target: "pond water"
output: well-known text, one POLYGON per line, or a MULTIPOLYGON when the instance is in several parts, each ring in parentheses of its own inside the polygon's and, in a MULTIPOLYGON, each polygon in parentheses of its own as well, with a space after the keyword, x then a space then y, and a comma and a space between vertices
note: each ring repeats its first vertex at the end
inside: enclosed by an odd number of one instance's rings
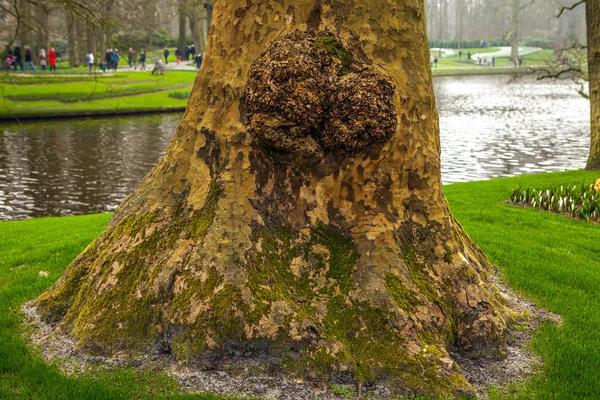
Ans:
MULTIPOLYGON (((75 215, 111 211, 136 187, 145 175, 160 159, 170 142, 180 119, 179 114, 90 120, 69 120, 0 125, 0 220, 24 219, 33 217, 75 215)), ((447 77, 434 79, 441 122, 442 172, 444 183, 477 180, 539 172, 581 168, 585 166, 589 142, 589 102, 578 95, 572 83, 547 81, 538 82, 530 78, 512 82, 505 76, 483 76, 479 77, 447 77)))

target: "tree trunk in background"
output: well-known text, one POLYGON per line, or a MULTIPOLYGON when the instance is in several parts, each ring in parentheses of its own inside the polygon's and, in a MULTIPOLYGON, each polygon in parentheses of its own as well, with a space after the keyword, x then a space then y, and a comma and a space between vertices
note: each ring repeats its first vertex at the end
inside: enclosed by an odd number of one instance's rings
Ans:
POLYGON ((80 17, 76 17, 76 22, 75 26, 76 30, 76 38, 77 60, 77 65, 86 65, 86 55, 89 50, 87 47, 87 40, 84 25, 85 21, 80 17))
POLYGON ((107 50, 106 46, 105 35, 103 31, 102 27, 97 27, 95 28, 96 36, 96 40, 98 44, 98 53, 101 58, 100 60, 102 60, 105 55, 106 50, 107 50))
POLYGON ((35 57, 38 61, 37 55, 41 49, 46 50, 46 54, 48 54, 49 48, 49 10, 45 4, 38 4, 36 7, 36 17, 37 21, 36 23, 38 30, 36 36, 36 50, 35 57))
POLYGON ((448 19, 447 15, 448 9, 447 2, 445 1, 441 1, 440 9, 441 7, 439 18, 439 39, 441 40, 445 40, 448 38, 447 35, 447 23, 448 19))
POLYGON ((69 65, 71 67, 75 67, 78 65, 77 60, 76 43, 75 34, 76 36, 75 28, 75 24, 73 16, 66 14, 67 28, 68 53, 69 65))
POLYGON ((441 185, 439 123, 434 97, 422 1, 353 0, 326 2, 307 0, 255 1, 217 0, 203 72, 197 76, 186 113, 163 160, 118 209, 106 230, 71 264, 62 278, 35 303, 45 320, 73 337, 79 348, 105 354, 147 352, 167 353, 180 364, 246 375, 271 375, 321 384, 353 382, 366 385, 377 382, 398 393, 421 393, 445 397, 473 391, 448 353, 449 346, 473 355, 503 355, 508 312, 490 278, 494 269, 453 218, 445 201, 441 185))
POLYGON ((33 49, 33 40, 32 27, 36 25, 32 20, 32 5, 29 0, 19 0, 18 2, 21 21, 20 22, 18 39, 22 50, 23 58, 24 56, 24 46, 29 46, 32 48, 32 52, 36 50, 33 49))
POLYGON ((184 8, 183 0, 179 0, 178 16, 179 20, 179 38, 178 42, 179 44, 179 48, 183 56, 187 40, 186 38, 187 30, 187 24, 186 26, 187 18, 187 11, 185 6, 184 8))
POLYGON ((455 6, 456 8, 455 23, 456 21, 456 40, 458 43, 458 49, 462 48, 461 44, 463 37, 463 22, 464 4, 464 0, 456 0, 455 6))
POLYGON ((513 0, 511 8, 512 8, 511 29, 511 60, 517 60, 519 56, 520 32, 520 0, 513 0))
POLYGON ((197 51, 201 52, 201 35, 200 33, 198 21, 200 21, 196 12, 192 12, 194 13, 190 13, 189 20, 189 24, 192 35, 193 40, 193 44, 194 44, 197 51))
POLYGON ((99 50, 97 46, 97 39, 95 33, 95 28, 91 23, 86 21, 85 26, 86 51, 92 51, 96 59, 94 60, 98 62, 99 50))
POLYGON ((600 170, 600 0, 587 0, 586 7, 586 12, 588 44, 588 57, 589 87, 591 111, 591 139, 590 154, 586 168, 589 170, 600 170))

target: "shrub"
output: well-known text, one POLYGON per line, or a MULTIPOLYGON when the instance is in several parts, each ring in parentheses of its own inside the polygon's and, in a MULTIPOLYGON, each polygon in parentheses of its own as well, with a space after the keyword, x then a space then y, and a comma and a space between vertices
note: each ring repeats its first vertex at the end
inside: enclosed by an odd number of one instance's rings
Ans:
POLYGON ((181 100, 188 100, 191 95, 191 92, 189 91, 180 91, 178 92, 172 92, 168 94, 168 97, 181 100))

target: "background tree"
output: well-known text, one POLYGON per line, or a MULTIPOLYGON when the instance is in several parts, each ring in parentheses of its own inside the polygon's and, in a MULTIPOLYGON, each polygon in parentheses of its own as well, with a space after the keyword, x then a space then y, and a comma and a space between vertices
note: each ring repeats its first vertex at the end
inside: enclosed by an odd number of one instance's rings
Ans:
POLYGON ((501 356, 504 351, 507 312, 492 281, 493 268, 449 213, 441 187, 439 127, 430 70, 423 3, 410 1, 359 0, 328 3, 305 0, 265 1, 220 0, 216 2, 207 58, 197 78, 186 113, 163 160, 119 208, 105 232, 76 259, 55 286, 36 301, 44 319, 75 338, 78 347, 98 353, 149 351, 168 353, 180 363, 250 375, 271 374, 328 384, 332 380, 362 384, 380 382, 396 392, 418 392, 446 396, 473 390, 447 352, 450 346, 476 356, 501 356))
POLYGON ((583 45, 575 38, 567 48, 561 48, 558 54, 562 60, 563 53, 567 59, 573 60, 578 51, 587 49, 587 68, 581 57, 576 64, 572 62, 565 66, 561 60, 557 62, 551 62, 548 68, 536 69, 535 71, 541 73, 540 79, 552 78, 571 77, 575 74, 575 80, 581 82, 580 94, 590 99, 591 123, 590 153, 586 167, 587 170, 600 170, 600 22, 598 18, 600 14, 600 0, 580 0, 568 6, 562 6, 558 15, 559 19, 572 19, 572 12, 575 13, 580 6, 585 5, 587 33, 587 45, 583 45), (589 90, 586 94, 584 82, 589 82, 589 90))
POLYGON ((589 170, 600 170, 600 0, 586 0, 586 13, 588 45, 588 64, 589 86, 589 94, 591 109, 591 139, 590 154, 586 168, 589 170))

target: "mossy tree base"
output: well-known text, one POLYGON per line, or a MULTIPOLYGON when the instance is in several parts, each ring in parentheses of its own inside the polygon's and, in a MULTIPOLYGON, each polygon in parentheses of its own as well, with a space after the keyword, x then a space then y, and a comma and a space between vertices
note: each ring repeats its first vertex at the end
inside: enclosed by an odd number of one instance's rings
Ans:
MULTIPOLYGON (((326 385, 331 382, 381 383, 398 393, 419 393, 448 396, 472 390, 447 351, 451 347, 473 356, 503 356, 507 311, 489 277, 494 271, 449 212, 441 189, 438 120, 433 94, 422 2, 390 2, 381 0, 248 2, 216 1, 210 48, 174 141, 161 163, 120 207, 105 232, 76 259, 56 285, 36 301, 43 318, 75 338, 81 349, 106 354, 160 351, 187 365, 239 374, 281 376, 326 385), (314 38, 317 31, 313 46, 300 45, 315 57, 330 57, 338 78, 367 82, 337 104, 316 102, 322 110, 304 131, 287 107, 253 106, 248 74, 265 73, 267 82, 282 70, 260 54, 280 37, 284 46, 294 46, 293 37, 314 38), (267 136, 250 113, 255 112, 270 124, 267 136), (319 130, 336 120, 329 136, 319 130)), ((290 99, 314 96, 312 82, 324 79, 301 69, 303 75, 289 74, 290 99)))

